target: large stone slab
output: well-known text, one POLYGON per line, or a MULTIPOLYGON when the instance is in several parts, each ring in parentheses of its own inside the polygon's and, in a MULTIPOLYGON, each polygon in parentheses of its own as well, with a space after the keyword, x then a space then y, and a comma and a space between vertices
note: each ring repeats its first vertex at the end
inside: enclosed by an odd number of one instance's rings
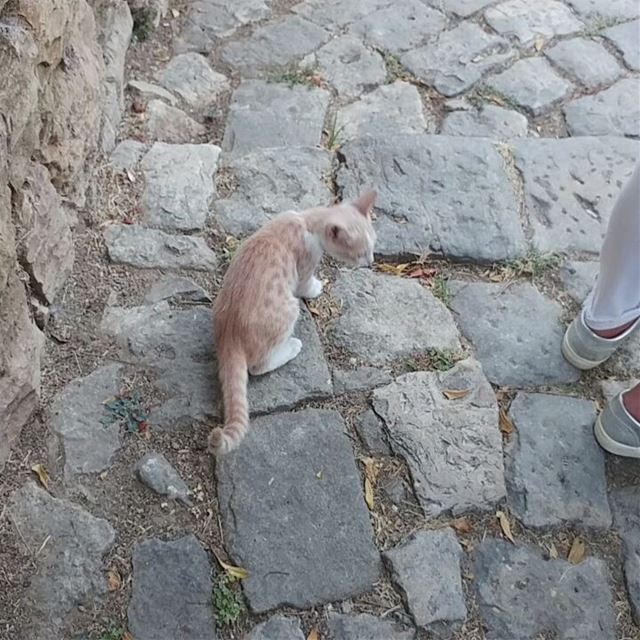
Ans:
POLYGON ((116 533, 106 520, 95 517, 74 503, 53 497, 46 491, 29 482, 12 494, 8 504, 8 515, 10 520, 19 531, 20 538, 27 547, 24 551, 35 565, 35 571, 27 583, 28 595, 22 605, 28 610, 33 640, 43 640, 50 637, 62 637, 65 625, 80 608, 89 608, 99 604, 99 599, 106 594, 107 587, 103 572, 103 557, 113 545, 116 533))
POLYGON ((332 295, 342 304, 342 312, 332 328, 332 337, 337 345, 373 364, 382 364, 388 361, 409 356, 432 349, 455 350, 460 347, 457 330, 450 313, 442 303, 416 281, 388 275, 382 275, 366 270, 344 271, 340 273, 332 289, 332 295), (416 322, 416 318, 425 318, 429 321, 416 322))
POLYGON ((568 4, 573 8, 576 13, 590 19, 607 18, 617 20, 626 20, 638 17, 640 14, 640 7, 635 0, 568 0, 568 4))
POLYGON ((117 169, 121 171, 134 168, 146 152, 146 148, 144 144, 136 140, 130 139, 125 139, 117 145, 111 154, 110 159, 110 164, 117 169))
POLYGON ((206 132, 206 128, 194 120, 181 110, 166 104, 163 100, 154 99, 147 104, 146 116, 144 124, 147 135, 150 140, 176 144, 185 143, 201 138, 206 132))
POLYGON ((111 261, 141 268, 191 269, 198 271, 214 271, 217 266, 217 259, 214 253, 207 245, 203 238, 192 236, 184 236, 168 234, 164 232, 135 225, 121 225, 115 224, 108 227, 104 233, 107 250, 111 261))
POLYGON ((607 529, 611 523, 611 514, 607 498, 604 455, 593 436, 592 429, 596 416, 594 403, 583 399, 543 394, 518 393, 508 412, 516 429, 505 449, 507 487, 512 511, 525 525, 533 527, 557 527, 569 524, 590 528, 607 529))
POLYGON ((631 69, 635 71, 640 71, 640 19, 610 27, 603 32, 604 37, 608 39, 622 54, 625 64, 631 69))
POLYGON ((535 246, 542 251, 574 251, 599 252, 611 210, 624 184, 632 172, 640 147, 636 141, 612 138, 590 138, 521 140, 512 142, 516 166, 524 179, 525 207, 535 246))
POLYGON ((153 283, 145 295, 144 301, 148 304, 154 304, 166 300, 175 303, 184 303, 191 304, 193 303, 206 304, 211 302, 211 298, 207 292, 199 285, 189 279, 170 274, 162 277, 153 283))
POLYGON ((56 396, 50 409, 52 429, 60 439, 65 457, 65 475, 69 478, 81 473, 96 473, 108 468, 114 455, 121 446, 120 424, 107 425, 102 423, 105 415, 104 403, 119 393, 122 383, 121 378, 123 367, 117 364, 108 364, 97 369, 87 376, 75 380, 66 385, 56 396))
POLYGON ((234 92, 231 103, 223 143, 224 150, 240 154, 261 148, 300 146, 314 147, 320 144, 324 120, 329 101, 330 94, 323 89, 300 86, 289 87, 281 84, 272 84, 257 80, 243 82, 234 92))
POLYGON ((431 0, 431 4, 440 8, 448 13, 453 13, 462 17, 467 17, 475 13, 494 2, 494 0, 431 0))
POLYGON ((545 560, 536 549, 488 538, 481 544, 476 553, 475 575, 481 616, 488 640, 529 640, 546 632, 559 640, 595 639, 611 640, 615 638, 615 619, 606 563, 591 556, 577 566, 562 560, 545 560))
POLYGON ((373 404, 375 411, 385 422, 391 446, 395 453, 404 457, 410 468, 416 495, 426 515, 432 518, 448 512, 458 513, 468 510, 488 510, 506 494, 503 470, 501 436, 498 427, 498 410, 495 396, 477 361, 469 359, 459 363, 448 372, 417 372, 400 376, 393 384, 373 391, 373 404), (443 394, 445 390, 468 390, 468 395, 451 401, 443 394))
POLYGON ((595 285, 596 279, 599 272, 599 262, 569 261, 561 266, 559 273, 560 279, 566 291, 573 301, 581 305, 586 299, 588 295, 595 285))
POLYGON ((254 627, 250 633, 246 636, 246 640, 305 640, 305 637, 300 626, 299 620, 280 616, 273 616, 272 618, 254 627))
POLYGON ((221 48, 220 53, 222 61, 242 72, 245 77, 275 67, 284 67, 312 52, 328 41, 331 36, 329 32, 313 23, 298 16, 290 14, 277 21, 258 28, 250 35, 228 43, 221 48))
POLYGON ((392 579, 400 588, 408 608, 417 626, 427 630, 437 636, 448 636, 460 627, 468 615, 463 593, 460 567, 462 551, 452 528, 439 530, 418 532, 400 546, 384 552, 384 558, 391 567, 392 579))
POLYGON ((635 137, 640 137, 640 102, 637 97, 640 93, 640 78, 624 78, 611 87, 597 94, 585 96, 572 101, 564 107, 564 111, 569 132, 574 136, 592 136, 619 135, 635 137))
POLYGON ((488 72, 513 60, 515 55, 508 41, 498 36, 487 33, 476 24, 471 22, 462 22, 452 30, 443 32, 431 42, 424 46, 401 55, 401 62, 411 73, 424 82, 432 86, 440 93, 446 96, 453 96, 469 89, 488 72))
POLYGON ((488 104, 477 109, 461 110, 454 111, 445 117, 441 132, 444 135, 472 137, 503 138, 507 139, 515 137, 526 137, 528 132, 528 122, 525 116, 514 110, 488 104))
POLYGON ((640 494, 635 486, 613 490, 611 497, 611 502, 613 510, 615 527, 623 541, 623 549, 625 581, 635 623, 640 625, 640 494))
POLYGON ((136 465, 136 469, 138 476, 142 482, 157 494, 181 501, 187 505, 189 502, 189 489, 178 473, 171 465, 164 455, 154 451, 150 451, 141 458, 136 465))
POLYGON ((348 197, 356 196, 364 184, 373 185, 379 193, 376 202, 378 240, 375 252, 384 255, 421 255, 428 249, 451 257, 471 259, 477 261, 494 261, 518 257, 526 252, 524 234, 519 222, 518 207, 503 157, 490 141, 478 138, 468 139, 458 137, 399 135, 380 138, 364 137, 346 145, 341 149, 347 161, 338 172, 338 183, 348 197))
POLYGON ((470 340, 488 378, 492 383, 520 388, 537 385, 554 384, 564 384, 576 381, 580 373, 565 361, 560 350, 563 333, 561 305, 545 297, 533 285, 526 283, 515 283, 508 287, 501 283, 476 283, 460 283, 455 286, 456 291, 451 307, 458 316, 459 324, 464 335, 470 340))
POLYGON ((509 0, 485 10, 485 19, 494 30, 505 36, 515 36, 522 45, 531 46, 540 39, 547 41, 557 36, 564 36, 579 32, 584 28, 584 24, 576 18, 565 4, 556 0, 538 0, 534 3, 523 0, 509 0))
POLYGON ((251 235, 278 213, 294 209, 299 211, 316 206, 329 204, 333 198, 328 183, 332 168, 332 158, 330 153, 323 149, 307 147, 280 147, 271 149, 260 149, 241 156, 232 155, 224 158, 222 164, 223 170, 229 171, 234 177, 235 190, 228 198, 217 201, 214 207, 216 217, 226 232, 239 236, 251 235))
POLYGON ((217 165, 220 148, 214 145, 172 144, 157 142, 143 158, 140 165, 145 177, 145 186, 141 204, 145 221, 148 225, 163 229, 189 231, 202 229, 207 221, 210 205, 215 193, 213 178, 217 165))
POLYGON ((380 572, 379 555, 373 543, 373 533, 361 488, 361 478, 356 467, 349 437, 340 415, 333 411, 308 409, 295 413, 274 414, 257 419, 240 448, 217 461, 218 494, 227 548, 234 560, 249 571, 249 577, 243 581, 244 591, 252 611, 261 612, 284 605, 304 608, 356 595, 371 589, 380 572))
POLYGON ((535 116, 544 114, 571 94, 573 90, 573 85, 556 73, 548 62, 543 58, 535 58, 531 57, 520 60, 507 70, 487 80, 487 87, 491 90, 496 91, 535 116))
POLYGON ((369 614, 349 615, 330 613, 327 625, 335 640, 414 640, 415 632, 411 630, 402 630, 390 620, 375 617, 369 614))
POLYGON ((129 630, 137 640, 215 640, 217 636, 213 614, 211 568, 207 554, 195 537, 191 534, 174 541, 163 541, 153 538, 136 544, 133 551, 133 573, 132 594, 128 612, 129 630))
POLYGON ((307 0, 294 6, 292 10, 299 15, 333 32, 345 26, 371 14, 379 9, 392 5, 394 0, 307 0))

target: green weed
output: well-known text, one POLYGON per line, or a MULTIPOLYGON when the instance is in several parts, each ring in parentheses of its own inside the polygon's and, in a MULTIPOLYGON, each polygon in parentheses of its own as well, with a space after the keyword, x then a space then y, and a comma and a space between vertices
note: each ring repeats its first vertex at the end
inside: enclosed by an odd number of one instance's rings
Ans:
POLYGON ((450 287, 448 278, 439 273, 433 278, 432 285, 432 291, 435 296, 441 300, 447 307, 451 302, 453 298, 453 294, 450 287))
POLYGON ((97 640, 123 640, 126 632, 123 628, 112 625, 109 628, 102 632, 100 636, 98 636, 97 640))
POLYGON ((304 67, 290 66, 283 70, 275 71, 267 76, 267 81, 271 83, 281 83, 286 84, 290 89, 297 85, 304 85, 310 88, 316 86, 321 86, 323 82, 318 69, 311 67, 304 67))
POLYGON ((148 415, 139 395, 135 390, 127 395, 118 396, 104 403, 106 413, 101 420, 102 424, 106 426, 117 423, 123 426, 128 433, 137 433, 145 430, 147 425, 148 415))
POLYGON ((338 126, 337 123, 337 115, 335 115, 328 128, 325 132, 327 138, 326 141, 326 146, 328 150, 333 151, 339 149, 343 143, 344 126, 338 126))
POLYGON ((234 587, 235 579, 226 574, 221 574, 216 579, 213 590, 212 598, 216 621, 223 626, 228 626, 238 621, 245 611, 245 606, 237 586, 234 587))
POLYGON ((546 253, 542 252, 537 249, 531 249, 525 257, 513 260, 506 263, 506 269, 510 270, 513 276, 519 277, 526 276, 536 279, 550 272, 555 270, 560 266, 562 259, 559 255, 552 253, 546 253))

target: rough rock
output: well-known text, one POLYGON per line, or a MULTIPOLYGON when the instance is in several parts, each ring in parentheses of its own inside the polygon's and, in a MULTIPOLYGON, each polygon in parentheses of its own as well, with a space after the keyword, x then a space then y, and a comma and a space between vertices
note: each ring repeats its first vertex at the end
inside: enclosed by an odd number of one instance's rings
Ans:
POLYGON ((22 606, 28 607, 31 626, 29 637, 35 640, 43 640, 48 637, 62 637, 64 625, 80 607, 90 608, 98 604, 98 599, 105 595, 107 589, 103 572, 102 559, 112 546, 115 538, 115 532, 107 521, 93 516, 79 506, 68 501, 54 498, 46 491, 29 482, 13 493, 9 501, 8 510, 9 519, 20 532, 20 536, 26 547, 25 551, 36 564, 35 573, 28 581, 28 596, 22 606), (43 540, 49 541, 43 548, 43 540))
POLYGON ((294 6, 292 10, 301 16, 333 32, 371 14, 379 9, 392 5, 394 0, 306 0, 294 6))
POLYGON ((621 376, 630 376, 628 375, 640 376, 640 331, 636 331, 616 352, 612 358, 607 364, 608 368, 615 374, 621 376))
POLYGON ((593 436, 592 429, 596 416, 594 402, 582 399, 552 395, 519 393, 512 403, 509 411, 515 430, 505 448, 505 462, 507 485, 512 512, 528 527, 558 527, 568 525, 605 529, 611 525, 611 514, 607 498, 604 455, 593 436))
POLYGON ((329 613, 328 626, 334 640, 414 640, 416 632, 409 630, 403 630, 391 620, 378 618, 369 614, 349 615, 329 613))
POLYGON ((501 283, 476 283, 458 283, 451 307, 458 316, 459 325, 463 333, 472 343, 486 375, 492 383, 520 388, 536 385, 564 384, 578 380, 579 372, 566 362, 561 353, 560 347, 564 331, 561 321, 562 309, 559 304, 545 297, 531 284, 519 283, 506 287, 501 283))
POLYGON ((156 493, 174 499, 178 500, 183 503, 189 504, 189 489, 178 473, 161 453, 151 451, 141 458, 136 466, 136 470, 139 477, 142 482, 156 493))
POLYGON ((455 350, 460 347, 457 330, 450 313, 442 303, 416 281, 359 269, 361 270, 341 271, 332 289, 332 296, 342 304, 342 313, 333 326, 332 335, 336 344, 372 364, 383 364, 391 360, 426 352, 431 349, 455 350), (416 323, 415 318, 429 318, 428 322, 416 323))
POLYGON ((365 137, 345 145, 341 151, 347 161, 338 172, 337 180, 346 197, 354 197, 365 183, 375 185, 378 192, 376 207, 377 253, 386 256, 422 255, 428 249, 452 257, 483 261, 495 261, 519 257, 526 253, 525 237, 518 216, 518 207, 503 157, 490 141, 478 138, 467 139, 458 137, 400 134, 382 138, 365 137))
POLYGON ((144 100, 145 102, 154 99, 159 99, 163 100, 172 106, 176 106, 178 101, 176 97, 170 92, 158 85, 144 81, 138 80, 130 80, 127 85, 128 88, 134 97, 144 100))
POLYGON ((437 636, 448 636, 454 631, 460 628, 466 617, 467 613, 462 586, 460 562, 462 551, 452 528, 431 531, 420 531, 400 546, 384 552, 384 558, 391 568, 392 579, 400 588, 409 611, 417 626, 425 629, 437 636))
POLYGON ((595 136, 618 135, 636 137, 640 137, 640 103, 637 99, 640 92, 640 78, 624 78, 609 88, 594 95, 588 95, 574 100, 565 105, 564 109, 568 130, 572 136, 595 136))
POLYGON ((110 159, 110 164, 117 169, 123 171, 134 168, 146 152, 146 147, 143 143, 136 140, 126 139, 117 145, 111 154, 110 159))
POLYGON ((216 640, 216 634, 211 597, 212 593, 211 568, 207 554, 195 537, 191 534, 177 540, 165 542, 157 539, 150 539, 136 544, 133 551, 133 578, 132 595, 128 611, 129 630, 137 640, 216 640))
POLYGON ((161 278, 151 286, 145 295, 145 302, 149 304, 154 304, 166 300, 170 302, 183 303, 191 303, 206 304, 211 302, 211 298, 203 288, 191 280, 187 278, 172 275, 168 275, 161 278))
POLYGON ((373 543, 373 533, 361 488, 361 478, 356 467, 350 441, 340 414, 333 411, 308 409, 294 413, 275 414, 256 419, 241 447, 219 460, 216 466, 219 499, 227 547, 234 561, 250 570, 250 576, 243 581, 244 592, 253 611, 257 613, 286 604, 304 608, 357 595, 370 589, 379 576, 380 564, 378 553, 373 543))
POLYGON ((365 95, 358 101, 354 102, 339 109, 336 122, 340 132, 340 139, 351 140, 359 138, 366 134, 380 136, 417 133, 421 133, 427 130, 427 123, 424 117, 422 103, 419 92, 414 85, 399 80, 389 85, 384 85, 365 95))
POLYGON ((564 36, 581 31, 584 27, 583 23, 575 17, 567 6, 561 2, 554 0, 538 0, 534 3, 523 0, 509 0, 486 10, 485 19, 492 28, 504 36, 515 36, 522 45, 531 46, 540 39, 544 42, 558 36, 564 36))
POLYGON ((443 10, 449 13, 453 13, 462 17, 467 17, 477 12, 493 2, 493 0, 438 0, 436 4, 443 10))
POLYGON ((171 106, 160 100, 151 100, 146 109, 145 129, 150 140, 170 143, 186 143, 202 137, 206 132, 206 128, 194 120, 181 110, 171 106))
POLYGON ((533 237, 533 243, 540 251, 582 251, 595 253, 599 252, 613 204, 624 184, 630 176, 640 148, 637 142, 623 139, 586 137, 556 140, 548 139, 525 139, 512 142, 516 166, 524 180, 525 207, 533 237))
POLYGON ((384 420, 392 450, 405 458, 410 468, 416 495, 426 515, 433 518, 447 512, 459 513, 468 510, 488 510, 506 495, 503 469, 501 437, 498 427, 498 410, 495 396, 477 361, 469 359, 458 363, 454 368, 446 372, 419 372, 402 375, 391 385, 373 391, 373 406, 377 415, 384 420), (451 401, 443 394, 443 390, 469 390, 468 395, 451 401))
POLYGON ((204 56, 197 53, 184 53, 174 57, 160 73, 158 79, 161 85, 180 96, 191 108, 199 108, 204 107, 216 101, 230 86, 228 79, 223 75, 213 70, 204 56))
POLYGON ((233 93, 222 146, 225 151, 232 151, 239 154, 261 148, 300 146, 314 147, 320 144, 323 125, 330 95, 327 91, 317 88, 310 88, 302 86, 287 87, 286 85, 270 84, 263 81, 244 81, 233 93))
POLYGON ((617 20, 626 20, 636 18, 640 15, 640 8, 634 0, 613 0, 609 1, 603 0, 568 0, 568 2, 577 14, 593 19, 606 18, 617 20))
POLYGON ((496 91, 522 108, 537 116, 544 114, 570 95, 573 90, 573 85, 558 75, 544 58, 532 58, 523 59, 518 61, 505 71, 487 80, 486 84, 489 90, 496 91))
POLYGON ((551 634, 560 640, 596 637, 600 640, 615 640, 615 621, 606 563, 591 556, 576 566, 562 560, 546 560, 535 550, 523 545, 515 546, 508 542, 489 539, 479 545, 476 554, 475 574, 481 616, 488 640, 529 640, 543 633, 551 634))
POLYGON ((446 16, 439 11, 426 5, 418 0, 404 0, 402 3, 383 8, 365 17, 351 25, 350 31, 359 36, 369 45, 396 55, 423 45, 445 29, 447 22, 446 16))
POLYGON ((614 517, 614 524, 623 542, 623 551, 625 580, 635 624, 640 624, 640 495, 635 487, 627 487, 621 489, 617 489, 612 492, 611 501, 614 517))
POLYGON ((322 77, 336 89, 339 95, 346 97, 356 97, 376 86, 382 84, 386 78, 386 70, 383 58, 379 53, 367 49, 362 42, 350 34, 347 34, 331 40, 316 52, 304 58, 299 67, 304 68, 318 69, 322 77))
POLYGON ((616 80, 620 75, 622 71, 615 58, 601 44, 585 38, 576 38, 560 42, 545 52, 548 58, 568 75, 584 86, 590 89, 609 84, 616 80))
POLYGON ((96 473, 108 468, 114 455, 121 445, 120 426, 116 423, 107 425, 102 422, 105 415, 104 403, 119 393, 122 383, 121 379, 122 367, 116 364, 108 364, 97 369, 87 376, 74 380, 66 385, 55 398, 50 411, 52 429, 59 436, 65 455, 65 476, 69 478, 85 473, 96 473))
POLYGON ((599 262, 568 261, 560 268, 559 275, 561 281, 568 295, 578 304, 582 305, 590 292, 594 287, 599 270, 599 262))
POLYGON ((616 48, 622 53, 625 64, 634 71, 640 71, 640 19, 610 27, 603 32, 604 37, 613 43, 616 48))
POLYGON ((172 235, 153 229, 148 229, 135 225, 111 225, 105 230, 104 235, 110 259, 114 262, 142 268, 192 269, 199 271, 214 271, 217 266, 217 258, 202 238, 191 236, 184 236, 172 235))
POLYGON ((390 383, 392 380, 391 376, 387 371, 373 367, 363 366, 356 369, 334 369, 333 373, 334 389, 335 393, 337 394, 361 391, 366 391, 375 387, 390 383))
POLYGON ((157 141, 139 164, 145 176, 145 186, 141 203, 145 222, 150 225, 164 229, 185 231, 202 229, 207 221, 210 203, 216 193, 213 178, 216 169, 220 148, 214 145, 206 144, 197 145, 193 144, 172 145, 157 141))
POLYGON ((305 637, 300 626, 299 620, 278 615, 254 627, 250 633, 246 636, 246 640, 305 640, 305 637))
POLYGON ((518 112, 513 110, 487 104, 478 109, 455 111, 446 116, 441 132, 444 135, 475 137, 500 138, 526 137, 528 132, 528 122, 526 117, 518 112))
POLYGON ((426 45, 402 55, 401 62, 411 73, 424 82, 432 86, 440 93, 446 96, 453 96, 469 89, 488 72, 513 60, 516 55, 507 41, 499 36, 488 34, 475 23, 463 22, 452 30, 443 32, 434 40, 426 45))
POLYGON ((240 237, 250 235, 277 214, 294 208, 299 211, 316 206, 329 204, 333 198, 328 185, 328 178, 331 174, 332 162, 331 154, 326 150, 307 147, 261 149, 239 156, 222 157, 221 170, 232 174, 236 187, 228 198, 217 201, 214 206, 215 216, 226 232, 240 237))
POLYGON ((288 15, 277 21, 258 28, 250 35, 225 44, 220 51, 222 61, 242 72, 245 77, 261 70, 266 70, 276 67, 284 67, 312 52, 329 40, 331 34, 324 29, 296 15, 288 15))
POLYGON ((391 451, 388 443, 388 439, 384 429, 384 425, 381 419, 371 410, 369 409, 362 414, 356 417, 354 421, 354 426, 358 435, 364 446, 369 452, 384 455, 390 455, 391 451))

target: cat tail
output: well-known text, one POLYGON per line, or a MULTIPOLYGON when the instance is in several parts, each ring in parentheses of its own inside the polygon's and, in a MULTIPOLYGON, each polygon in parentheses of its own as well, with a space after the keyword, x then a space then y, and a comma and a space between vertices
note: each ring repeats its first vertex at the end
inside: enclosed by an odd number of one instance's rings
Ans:
POLYGON ((212 429, 209 439, 209 450, 216 455, 224 454, 236 448, 244 438, 249 426, 249 416, 247 392, 248 378, 247 362, 243 350, 234 345, 220 350, 218 354, 219 369, 218 373, 221 385, 224 406, 225 422, 224 427, 212 429))

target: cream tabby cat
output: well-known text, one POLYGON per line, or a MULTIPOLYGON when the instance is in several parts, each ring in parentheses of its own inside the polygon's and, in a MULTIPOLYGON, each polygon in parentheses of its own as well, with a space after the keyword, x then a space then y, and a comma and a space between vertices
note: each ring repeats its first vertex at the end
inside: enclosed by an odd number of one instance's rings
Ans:
POLYGON ((301 213, 290 212, 281 214, 268 223, 241 245, 226 274, 214 306, 215 332, 219 375, 225 410, 225 426, 212 431, 209 438, 209 449, 218 455, 236 448, 246 434, 249 424, 247 392, 248 374, 260 375, 277 369, 297 356, 302 346, 301 340, 291 336, 299 314, 299 298, 315 298, 321 294, 322 284, 313 274, 324 252, 337 259, 355 266, 366 266, 372 263, 376 235, 372 225, 371 215, 376 193, 370 190, 354 201, 327 207, 312 208, 301 213))

